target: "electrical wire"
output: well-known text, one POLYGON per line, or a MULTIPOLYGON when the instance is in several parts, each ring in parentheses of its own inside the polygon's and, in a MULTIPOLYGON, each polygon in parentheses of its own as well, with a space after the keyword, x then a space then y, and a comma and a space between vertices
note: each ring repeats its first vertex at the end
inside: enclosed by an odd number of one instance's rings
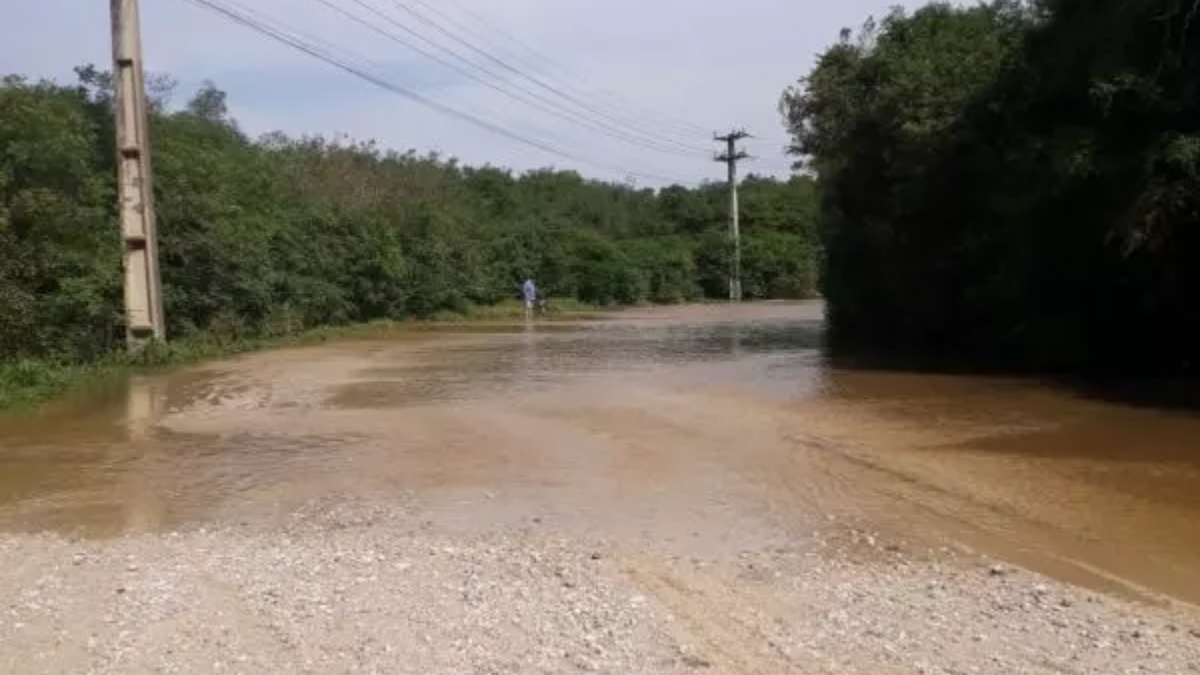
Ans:
POLYGON ((548 83, 543 79, 529 73, 459 35, 415 8, 405 0, 386 0, 391 4, 422 24, 499 67, 503 70, 527 81, 547 92, 616 125, 622 125, 637 135, 659 143, 671 145, 687 152, 708 155, 708 149, 688 145, 671 138, 647 131, 618 114, 612 114, 555 85, 548 83))
MULTIPOLYGON (((541 52, 466 6, 458 0, 442 0, 442 2, 453 6, 482 26, 494 32, 536 60, 569 80, 578 80, 587 84, 587 79, 572 72, 541 52)), ((616 102, 621 108, 641 108, 645 118, 658 118, 657 124, 674 129, 688 136, 707 135, 712 131, 700 125, 667 115, 648 107, 626 100, 618 94, 602 88, 596 88, 598 93, 616 102)), ((452 21, 446 14, 432 7, 423 0, 414 1, 452 21)), ((529 62, 525 60, 525 65, 533 69, 529 62)), ((514 61, 520 59, 514 56, 514 61)))
MULTIPOLYGON (((480 24, 488 28, 529 54, 535 59, 570 79, 586 80, 572 73, 534 48, 465 6, 458 0, 443 0, 480 24)), ((710 132, 698 125, 664 115, 648 108, 643 108, 643 123, 668 125, 680 130, 689 137, 701 134, 706 135, 710 132), (651 118, 659 118, 659 122, 653 122, 651 118)), ((455 25, 461 30, 468 32, 474 32, 425 0, 387 0, 394 4, 404 4, 413 2, 440 16, 446 22, 455 25)), ((750 136, 746 140, 752 143, 783 145, 789 145, 790 141, 774 137, 750 136)), ((619 101, 624 108, 635 108, 639 106, 635 103, 624 99, 618 94, 600 88, 599 93, 611 99, 619 101)), ((509 51, 510 60, 522 62, 525 67, 531 70, 537 70, 528 61, 514 55, 509 51)), ((566 83, 560 83, 561 88, 579 90, 566 83)), ((546 73, 543 68, 543 73, 549 79, 555 79, 546 73)), ((485 39, 474 33, 477 39, 485 39)))
POLYGON ((320 48, 318 40, 306 41, 298 32, 279 27, 279 21, 272 22, 230 0, 183 0, 190 4, 220 15, 257 33, 293 48, 388 92, 395 94, 438 112, 510 140, 571 161, 630 177, 635 177, 662 183, 693 185, 694 181, 683 180, 665 175, 630 170, 590 159, 516 132, 467 112, 462 111, 408 88, 367 72, 346 60, 320 48))
POLYGON ((641 148, 663 153, 694 158, 704 155, 704 151, 683 150, 628 132, 605 121, 581 115, 560 103, 525 87, 509 83, 516 92, 502 86, 494 80, 503 81, 503 76, 478 65, 454 50, 445 48, 426 36, 361 0, 348 0, 353 4, 366 10, 385 22, 413 38, 447 55, 461 66, 368 19, 358 15, 332 0, 315 0, 327 8, 412 51, 479 84, 487 87, 507 97, 568 122, 579 125, 592 131, 641 148))

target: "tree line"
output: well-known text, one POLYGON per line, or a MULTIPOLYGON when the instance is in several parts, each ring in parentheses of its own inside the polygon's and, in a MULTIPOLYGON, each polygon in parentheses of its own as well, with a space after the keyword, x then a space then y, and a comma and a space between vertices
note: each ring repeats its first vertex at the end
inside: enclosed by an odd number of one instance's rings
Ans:
MULTIPOLYGON (((730 247, 726 222, 726 189, 718 183, 655 190, 589 180, 573 172, 548 169, 518 174, 501 168, 464 166, 452 158, 386 150, 371 142, 271 134, 251 139, 229 115, 225 93, 207 84, 182 107, 169 106, 173 85, 167 77, 151 77, 150 123, 164 299, 169 335, 272 336, 319 326, 423 316, 516 298, 521 280, 533 277, 550 296, 597 304, 670 303, 727 296, 730 247)), ((0 312, 0 361, 31 358, 87 363, 123 347, 121 248, 116 209, 112 76, 90 66, 77 69, 78 81, 69 85, 10 76, 0 83, 0 312)), ((742 185, 744 294, 751 298, 793 298, 811 295, 815 286, 817 197, 814 182, 803 176, 784 181, 751 176, 742 185)))
POLYGON ((795 142, 793 150, 819 177, 823 285, 833 346, 857 350, 952 355, 986 363, 1078 372, 1198 373, 1200 337, 1200 14, 1193 0, 1005 0, 970 6, 935 3, 909 13, 898 10, 849 32, 822 53, 812 72, 784 93, 780 107, 795 142))

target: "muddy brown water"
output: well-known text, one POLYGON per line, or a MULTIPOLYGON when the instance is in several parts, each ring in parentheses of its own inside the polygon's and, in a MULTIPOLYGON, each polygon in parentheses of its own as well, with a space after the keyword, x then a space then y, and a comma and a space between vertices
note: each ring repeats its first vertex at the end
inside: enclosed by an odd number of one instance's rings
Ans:
POLYGON ((546 527, 667 546, 696 555, 787 545, 835 523, 855 523, 924 542, 949 542, 977 549, 1096 587, 1200 602, 1200 415, 1139 408, 1089 398, 1062 387, 1012 378, 933 375, 834 368, 822 355, 820 304, 779 304, 633 310, 599 321, 436 331, 265 353, 134 380, 23 415, 0 417, 0 528, 19 531, 52 530, 100 536, 278 516, 311 499, 368 496, 416 504, 429 522, 445 528, 546 527))

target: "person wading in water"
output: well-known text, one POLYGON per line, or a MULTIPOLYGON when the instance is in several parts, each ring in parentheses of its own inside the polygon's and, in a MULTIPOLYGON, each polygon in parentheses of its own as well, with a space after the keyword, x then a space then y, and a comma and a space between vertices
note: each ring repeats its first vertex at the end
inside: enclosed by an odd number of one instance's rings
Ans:
POLYGON ((527 279, 524 283, 522 289, 525 307, 525 316, 527 320, 532 318, 535 306, 538 297, 537 288, 532 279, 527 279))

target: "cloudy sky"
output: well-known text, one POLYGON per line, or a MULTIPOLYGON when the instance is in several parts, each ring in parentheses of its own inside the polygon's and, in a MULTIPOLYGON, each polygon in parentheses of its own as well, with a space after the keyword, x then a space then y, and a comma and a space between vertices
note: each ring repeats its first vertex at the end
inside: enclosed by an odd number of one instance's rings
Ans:
MULTIPOLYGON (((244 130, 254 135, 276 130, 294 134, 346 134, 397 149, 434 150, 472 164, 488 163, 521 170, 549 166, 575 169, 591 177, 656 185, 667 179, 694 182, 723 178, 723 167, 711 160, 712 132, 740 125, 760 137, 746 147, 758 158, 744 170, 783 175, 789 163, 780 150, 786 138, 775 109, 781 90, 808 70, 816 54, 834 40, 842 26, 858 26, 868 15, 884 13, 896 0, 739 0, 301 0, 205 0, 254 13, 254 18, 284 29, 378 81, 369 83, 186 0, 141 0, 147 70, 170 75, 180 83, 174 102, 181 105, 202 82, 210 79, 229 94, 230 109, 244 130), (415 93, 422 103, 395 92, 415 93)), ((70 81, 73 67, 87 62, 110 66, 108 2, 101 0, 3 0, 4 16, 0 24, 0 71, 70 81)))

